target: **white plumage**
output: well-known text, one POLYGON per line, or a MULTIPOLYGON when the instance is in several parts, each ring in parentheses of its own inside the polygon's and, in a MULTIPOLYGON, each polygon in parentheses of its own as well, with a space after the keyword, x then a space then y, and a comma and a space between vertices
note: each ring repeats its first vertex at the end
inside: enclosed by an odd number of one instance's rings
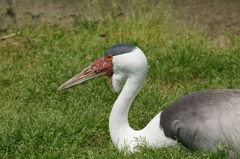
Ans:
POLYGON ((139 144, 145 144, 157 147, 176 143, 176 141, 166 137, 164 134, 163 130, 159 127, 160 123, 160 112, 156 117, 152 119, 148 125, 142 130, 134 130, 129 126, 128 119, 128 113, 133 100, 140 90, 145 80, 148 70, 148 65, 146 57, 143 53, 139 48, 135 48, 132 52, 128 54, 124 54, 114 57, 113 58, 113 67, 114 73, 112 79, 113 90, 119 90, 121 82, 126 78, 126 82, 119 96, 114 104, 110 115, 109 124, 111 138, 113 143, 119 150, 123 149, 127 149, 134 152, 134 148, 139 144))

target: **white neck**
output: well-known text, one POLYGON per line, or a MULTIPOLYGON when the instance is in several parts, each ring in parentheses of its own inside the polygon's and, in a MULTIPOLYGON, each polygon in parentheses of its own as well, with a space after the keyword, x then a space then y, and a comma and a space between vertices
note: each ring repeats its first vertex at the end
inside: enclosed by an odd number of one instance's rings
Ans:
POLYGON ((127 78, 124 88, 115 102, 110 115, 109 124, 111 138, 113 143, 119 150, 126 149, 129 151, 135 151, 135 147, 141 144, 146 144, 152 146, 156 146, 158 147, 171 144, 175 144, 175 141, 165 136, 163 131, 160 127, 160 116, 161 112, 156 116, 151 121, 144 129, 138 131, 134 130, 129 126, 128 117, 128 113, 131 105, 134 99, 139 92, 144 82, 146 75, 136 74, 127 78))

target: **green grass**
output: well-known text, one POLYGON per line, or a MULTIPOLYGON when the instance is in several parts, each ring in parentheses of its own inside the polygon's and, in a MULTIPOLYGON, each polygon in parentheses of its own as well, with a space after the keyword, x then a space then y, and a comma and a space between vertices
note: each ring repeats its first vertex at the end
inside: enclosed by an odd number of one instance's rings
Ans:
POLYGON ((113 94, 106 78, 100 78, 84 84, 62 92, 57 92, 57 88, 64 82, 90 64, 95 59, 102 56, 106 49, 115 44, 124 42, 138 45, 145 53, 149 62, 149 74, 144 87, 134 102, 129 115, 130 125, 136 129, 141 129, 161 110, 173 101, 183 95, 192 92, 206 89, 225 88, 240 88, 240 38, 230 34, 225 35, 231 40, 230 44, 220 47, 212 40, 207 37, 206 31, 195 31, 186 27, 183 23, 172 18, 169 8, 160 4, 148 8, 136 3, 138 9, 127 12, 122 16, 117 16, 118 6, 107 16, 97 21, 87 18, 81 19, 71 28, 44 25, 38 28, 25 27, 21 29, 21 34, 14 38, 0 42, 0 158, 135 158, 223 158, 228 158, 223 149, 219 148, 219 152, 215 153, 207 152, 192 152, 188 150, 176 147, 153 149, 143 148, 137 154, 127 154, 117 151, 111 143, 108 128, 108 119, 112 105, 119 94, 113 94))

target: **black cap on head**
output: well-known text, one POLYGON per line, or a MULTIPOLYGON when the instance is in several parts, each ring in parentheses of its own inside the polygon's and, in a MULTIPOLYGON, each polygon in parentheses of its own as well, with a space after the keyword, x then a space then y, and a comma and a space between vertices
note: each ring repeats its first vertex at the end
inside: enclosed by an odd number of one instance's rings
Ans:
POLYGON ((135 48, 136 50, 136 46, 128 44, 118 44, 113 46, 109 49, 109 50, 105 52, 104 56, 110 55, 115 56, 123 54, 132 52, 135 48))

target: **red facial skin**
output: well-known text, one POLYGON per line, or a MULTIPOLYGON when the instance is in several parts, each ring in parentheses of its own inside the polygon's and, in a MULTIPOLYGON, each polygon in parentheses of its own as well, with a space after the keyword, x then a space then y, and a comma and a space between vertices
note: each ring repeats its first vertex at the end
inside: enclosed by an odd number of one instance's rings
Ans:
POLYGON ((112 83, 113 68, 113 64, 111 60, 107 60, 107 59, 108 58, 104 57, 102 58, 101 58, 93 62, 91 66, 91 70, 92 68, 96 73, 101 75, 102 76, 107 76, 109 78, 109 82, 112 83))
POLYGON ((103 57, 93 62, 92 63, 89 67, 85 68, 82 72, 70 79, 61 85, 58 89, 60 91, 67 88, 71 87, 77 84, 79 84, 88 80, 92 79, 96 77, 103 76, 107 76, 109 80, 110 84, 112 84, 113 66, 112 60, 112 56, 110 55, 103 57))

